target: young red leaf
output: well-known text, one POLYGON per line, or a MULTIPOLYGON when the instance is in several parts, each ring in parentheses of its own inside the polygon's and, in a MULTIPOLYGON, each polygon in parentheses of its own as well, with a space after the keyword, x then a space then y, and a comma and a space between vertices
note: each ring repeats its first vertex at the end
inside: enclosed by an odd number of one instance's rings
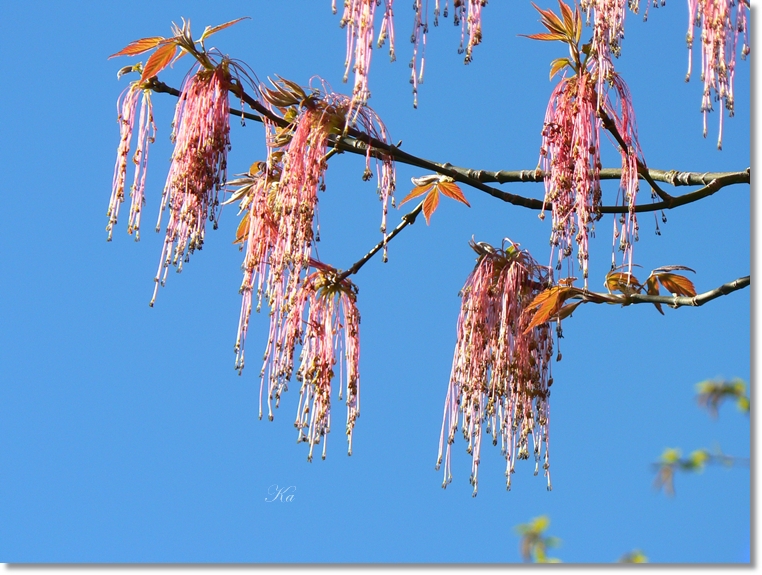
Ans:
POLYGON ((161 46, 150 56, 145 65, 141 78, 141 82, 145 81, 154 76, 155 76, 169 64, 173 58, 177 50, 177 45, 173 42, 168 42, 161 46))
POLYGON ((120 51, 109 56, 108 59, 120 56, 130 56, 137 55, 152 49, 165 39, 162 37, 149 37, 133 41, 120 51))
POLYGON ((427 225, 429 225, 431 216, 438 206, 439 202, 439 192, 436 185, 428 194, 424 200, 423 205, 423 213, 426 220, 427 225))
POLYGON ((442 181, 437 186, 441 192, 443 194, 448 197, 464 204, 470 208, 470 205, 463 194, 460 188, 455 183, 442 181))
POLYGON ((678 270, 689 271, 696 273, 693 269, 686 266, 680 265, 667 265, 665 266, 661 266, 657 268, 650 273, 657 274, 665 272, 669 272, 678 270))
POLYGON ((564 286, 554 286, 538 293, 532 301, 528 304, 526 309, 530 310, 536 308, 540 306, 550 298, 555 296, 558 292, 564 286))
POLYGON ((696 296, 695 288, 692 282, 688 278, 677 274, 664 273, 656 275, 661 285, 671 293, 679 295, 692 297, 696 296))
POLYGON ((200 41, 201 41, 215 33, 235 24, 245 19, 250 19, 250 17, 242 17, 222 24, 212 27, 207 26, 201 36, 200 41))
POLYGON ((397 205, 400 207, 405 203, 412 199, 420 196, 426 193, 432 188, 431 184, 427 185, 417 186, 397 205))

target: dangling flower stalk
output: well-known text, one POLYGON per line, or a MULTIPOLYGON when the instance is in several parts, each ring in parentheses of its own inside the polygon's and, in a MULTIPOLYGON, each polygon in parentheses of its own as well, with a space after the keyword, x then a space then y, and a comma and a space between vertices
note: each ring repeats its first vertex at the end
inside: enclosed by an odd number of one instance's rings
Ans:
MULTIPOLYGON (((619 189, 619 196, 624 205, 628 205, 628 212, 619 217, 620 230, 614 220, 614 248, 618 247, 622 254, 621 266, 626 267, 629 274, 632 274, 633 256, 633 245, 639 238, 639 227, 635 210, 639 185, 639 169, 648 170, 638 140, 636 122, 630 94, 627 86, 618 74, 612 74, 611 84, 604 105, 604 112, 613 118, 617 133, 625 146, 619 145, 622 167, 619 189)), ((617 267, 615 257, 612 253, 612 269, 617 267)))
POLYGON ((481 21, 482 17, 481 13, 483 7, 487 4, 487 0, 468 0, 466 1, 454 2, 454 13, 453 17, 455 25, 461 24, 461 40, 458 52, 463 54, 466 33, 468 36, 468 41, 465 47, 465 55, 464 62, 467 64, 471 62, 473 58, 473 48, 477 45, 481 43, 482 37, 481 21))
MULTIPOLYGON (((743 43, 741 53, 742 60, 750 53, 747 12, 749 5, 746 0, 688 0, 689 22, 687 37, 689 56, 686 82, 690 78, 692 66, 692 51, 694 36, 694 27, 701 29, 700 39, 701 47, 701 76, 704 86, 701 110, 704 118, 703 135, 707 136, 707 114, 713 110, 712 100, 718 100, 724 103, 730 117, 734 117, 734 100, 733 85, 736 61, 736 55, 739 36, 743 35, 743 43)), ((723 119, 724 115, 721 110, 719 121, 718 149, 722 149, 723 119)))
POLYGON ((639 186, 638 172, 646 167, 638 142, 630 95, 625 83, 614 70, 609 56, 624 31, 614 17, 624 10, 624 4, 601 2, 587 2, 586 7, 595 6, 596 23, 592 49, 579 48, 582 24, 579 8, 574 9, 559 1, 562 17, 557 16, 550 10, 539 9, 543 24, 550 33, 534 34, 527 37, 540 40, 558 40, 568 45, 571 58, 558 58, 551 64, 551 77, 563 69, 571 69, 571 76, 565 74, 552 92, 543 127, 540 166, 545 172, 545 208, 549 204, 552 210, 551 259, 557 258, 556 269, 561 270, 563 261, 573 253, 573 244, 577 244, 577 258, 586 290, 588 277, 589 237, 594 231, 594 223, 601 218, 600 153, 600 135, 604 122, 622 157, 622 173, 619 192, 628 207, 627 216, 622 218, 621 233, 615 221, 615 238, 624 254, 624 264, 632 268, 632 244, 637 238, 636 199, 639 186), (608 17, 615 22, 602 23, 608 17))
MULTIPOLYGON (((359 315, 356 308, 356 289, 346 278, 340 281, 338 271, 311 258, 317 238, 315 223, 319 190, 325 190, 324 180, 331 138, 342 133, 352 106, 351 98, 335 94, 320 95, 316 90, 308 94, 295 83, 280 78, 262 93, 267 102, 282 109, 291 123, 283 129, 268 124, 268 157, 266 162, 256 162, 247 175, 229 182, 239 187, 228 202, 241 199, 241 211, 245 212, 236 241, 245 244, 244 275, 241 291, 243 297, 236 347, 236 367, 240 372, 244 366, 244 345, 256 291, 258 312, 263 295, 270 309, 270 327, 261 376, 260 401, 260 419, 263 414, 263 392, 267 386, 268 419, 273 419, 272 401, 277 407, 294 369, 295 346, 303 344, 296 376, 302 387, 297 426, 300 430, 300 440, 310 443, 310 460, 315 447, 330 430, 330 384, 338 355, 345 354, 346 362, 341 365, 341 379, 345 378, 348 407, 347 428, 351 448, 352 430, 359 411, 357 364, 359 356, 359 315), (318 271, 309 274, 310 266, 318 271)), ((394 165, 390 156, 378 159, 378 192, 383 203, 382 231, 386 239, 386 210, 394 189, 394 165)), ((359 106, 354 111, 358 130, 386 142, 388 135, 381 121, 369 107, 359 106)), ((363 179, 372 178, 369 147, 363 179)))
MULTIPOLYGON (((370 94, 368 77, 372 55, 372 42, 374 31, 375 9, 381 4, 381 0, 345 0, 339 27, 347 29, 347 49, 345 63, 344 82, 348 81, 350 70, 355 74, 351 111, 358 105, 366 104, 370 94)), ((471 63, 473 48, 482 41, 481 17, 482 8, 487 4, 487 0, 455 0, 454 5, 453 24, 461 26, 461 39, 458 53, 465 53, 465 64, 471 63)), ((411 73, 410 82, 413 87, 413 106, 417 108, 418 85, 423 82, 425 63, 425 52, 428 30, 428 1, 414 0, 413 7, 414 15, 413 30, 411 34, 413 53, 410 63, 411 73)), ((384 12, 376 46, 381 48, 388 38, 389 44, 390 61, 396 61, 394 30, 393 0, 383 0, 384 12)), ((440 0, 435 0, 434 25, 437 26, 440 13, 440 0)), ((332 0, 332 12, 337 13, 336 0, 332 0)), ((448 5, 446 1, 443 16, 448 17, 448 5)))
POLYGON ((364 105, 370 96, 370 91, 368 87, 368 75, 372 54, 376 0, 353 0, 345 3, 344 11, 340 23, 340 27, 347 27, 347 57, 345 63, 344 83, 348 80, 350 69, 354 69, 355 77, 353 91, 353 104, 364 105))
POLYGON ((172 138, 175 144, 171 165, 162 197, 161 208, 156 231, 160 230, 162 213, 168 206, 170 213, 153 296, 150 305, 154 303, 159 285, 164 285, 170 265, 176 266, 179 273, 192 252, 203 247, 206 221, 211 220, 216 229, 219 212, 218 193, 226 181, 227 153, 230 149, 229 130, 229 100, 228 93, 230 77, 226 61, 211 70, 202 67, 186 77, 175 111, 172 138))
POLYGON ((472 457, 471 483, 477 493, 482 437, 491 434, 494 446, 500 436, 501 452, 506 459, 506 485, 509 490, 516 460, 529 458, 531 435, 537 475, 541 459, 550 490, 549 453, 549 402, 551 379, 552 336, 549 324, 543 324, 527 331, 530 318, 522 313, 539 292, 548 287, 552 279, 552 271, 534 261, 528 252, 519 250, 518 245, 508 241, 509 246, 498 249, 483 243, 470 243, 479 255, 476 266, 461 291, 462 305, 457 328, 457 340, 446 401, 438 456, 437 469, 444 459, 445 466, 443 488, 451 482, 451 449, 459 423, 468 446, 467 451, 472 457))
POLYGON ((545 116, 540 162, 542 168, 548 175, 545 179, 545 206, 550 205, 552 213, 551 258, 557 253, 556 269, 561 269, 561 262, 572 254, 573 244, 577 244, 577 258, 586 285, 588 274, 589 236, 595 221, 600 218, 601 194, 599 173, 601 168, 599 139, 600 123, 597 113, 597 96, 594 79, 588 74, 583 73, 562 80, 553 91, 545 116))
POLYGON ((107 214, 109 219, 107 229, 109 242, 112 237, 113 226, 117 223, 120 206, 124 199, 124 191, 129 154, 136 120, 138 124, 137 144, 132 159, 135 166, 133 183, 130 190, 131 202, 128 226, 128 233, 135 233, 135 240, 138 241, 142 206, 145 202, 144 198, 149 146, 155 141, 156 127, 153 118, 150 91, 142 87, 140 81, 133 82, 122 94, 117 103, 120 138, 112 186, 112 193, 107 214), (139 114, 137 111, 138 99, 142 95, 139 114))
POLYGON ((295 348, 298 343, 302 345, 296 377, 301 384, 300 396, 295 425, 299 431, 298 441, 309 443, 308 460, 312 460, 314 447, 323 441, 322 458, 325 460, 327 436, 331 429, 331 390, 335 364, 339 361, 339 400, 346 393, 347 417, 345 430, 348 437, 348 455, 352 454, 352 438, 354 426, 359 414, 359 314, 356 304, 357 288, 348 280, 336 281, 338 273, 334 268, 313 261, 312 266, 318 270, 307 276, 292 300, 291 304, 275 326, 275 346, 269 346, 266 352, 262 379, 268 384, 268 418, 273 420, 272 399, 278 405, 280 397, 293 373, 295 348))

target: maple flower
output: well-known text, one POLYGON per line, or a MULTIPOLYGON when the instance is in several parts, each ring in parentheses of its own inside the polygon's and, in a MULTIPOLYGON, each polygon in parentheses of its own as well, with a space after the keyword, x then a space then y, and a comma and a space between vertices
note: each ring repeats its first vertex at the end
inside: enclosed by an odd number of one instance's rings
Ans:
MULTIPOLYGON (((280 397, 293 373, 296 344, 302 344, 295 376, 301 385, 300 396, 295 424, 298 430, 298 441, 309 443, 308 460, 312 460, 314 447, 323 442, 322 458, 325 459, 327 436, 331 429, 331 390, 335 372, 335 365, 339 362, 339 400, 346 393, 347 416, 345 430, 348 437, 348 455, 352 454, 352 438, 354 426, 359 414, 359 327, 360 317, 356 303, 357 289, 350 281, 337 279, 337 271, 329 266, 314 261, 310 264, 318 269, 305 279, 285 310, 280 314, 274 330, 275 338, 268 344, 262 374, 262 389, 267 380, 269 420, 273 420, 272 401, 278 406, 280 397)), ((260 419, 262 415, 262 391, 260 391, 260 419)))
POLYGON ((606 57, 618 57, 622 51, 620 43, 624 36, 624 25, 627 7, 632 4, 632 0, 580 0, 580 9, 586 11, 588 25, 590 21, 590 17, 593 12, 593 25, 594 29, 592 43, 593 51, 606 57))
MULTIPOLYGON (((244 276, 240 291, 243 297, 236 346, 236 369, 242 372, 245 362, 244 348, 253 299, 253 292, 256 286, 259 311, 263 294, 271 311, 270 337, 268 347, 276 343, 276 327, 301 288, 303 272, 308 268, 315 239, 314 221, 318 199, 318 190, 324 188, 323 174, 327 168, 326 156, 329 135, 342 121, 311 103, 299 116, 292 130, 284 136, 288 139, 285 144, 277 139, 285 134, 271 136, 268 151, 268 160, 246 186, 242 209, 247 209, 236 240, 244 243, 244 276)), ((233 185, 244 180, 235 180, 233 185)))
MULTIPOLYGON (((347 53, 345 63, 344 83, 349 79, 350 70, 355 73, 352 103, 352 108, 359 104, 365 104, 370 96, 368 84, 368 76, 372 55, 375 13, 376 7, 381 4, 381 0, 345 0, 340 26, 347 29, 347 53)), ((461 26, 461 40, 458 53, 465 53, 465 63, 471 63, 473 48, 482 41, 481 10, 487 4, 487 0, 454 0, 453 24, 461 26), (468 41, 464 40, 468 34, 468 41)), ((413 0, 414 19, 411 40, 413 47, 413 55, 409 65, 411 69, 410 82, 413 86, 414 104, 417 108, 417 97, 418 85, 423 82, 425 63, 425 49, 428 30, 428 3, 421 0, 413 0)), ((389 44, 390 61, 394 61, 396 57, 395 49, 393 0, 384 0, 384 13, 377 41, 378 48, 382 47, 388 38, 389 44)), ((434 26, 437 26, 440 13, 440 0, 435 0, 434 15, 434 26)), ((445 2, 443 17, 448 17, 448 3, 445 2)), ((332 12, 337 13, 336 0, 332 0, 332 12)))
MULTIPOLYGON (((747 11, 749 6, 747 0, 688 0, 689 14, 689 26, 687 36, 689 54, 688 69, 686 81, 690 78, 692 67, 692 51, 694 36, 694 27, 701 29, 700 39, 701 49, 701 78, 704 84, 703 96, 701 109, 704 117, 703 132, 705 138, 707 133, 707 114, 713 109, 712 99, 722 101, 731 118, 734 114, 734 97, 733 88, 737 48, 739 36, 743 33, 743 44, 740 55, 744 60, 750 52, 748 36, 748 22, 747 11)), ((718 143, 718 149, 722 149, 723 118, 724 114, 720 112, 718 143)))
MULTIPOLYGON (((246 212, 238 229, 235 243, 245 244, 243 268, 244 275, 240 290, 242 297, 242 304, 235 348, 236 356, 236 368, 240 373, 244 366, 244 345, 256 292, 256 310, 260 311, 264 291, 263 286, 269 268, 270 254, 278 241, 278 224, 269 206, 270 192, 276 187, 280 173, 278 167, 259 162, 253 165, 254 173, 228 182, 229 185, 239 185, 236 195, 225 203, 230 203, 240 196, 245 196, 241 204, 241 212, 246 212)), ((270 287, 268 291, 274 293, 283 293, 283 285, 276 288, 270 287)))
POLYGON ((500 437, 502 454, 506 459, 506 485, 509 490, 516 459, 528 459, 531 451, 534 455, 537 475, 544 445, 543 469, 550 489, 549 456, 549 428, 550 364, 552 353, 552 336, 548 323, 528 329, 530 317, 522 312, 539 292, 549 284, 553 276, 549 269, 536 263, 527 251, 519 251, 518 245, 508 242, 510 246, 497 249, 483 243, 471 243, 479 257, 461 292, 462 304, 457 326, 457 337, 441 432, 437 470, 444 459, 445 466, 443 488, 451 482, 451 449, 459 423, 464 437, 468 444, 467 451, 472 457, 471 482, 477 494, 482 437, 491 434, 494 446, 500 437))
POLYGON ((455 11, 453 16, 455 25, 461 24, 461 41, 459 49, 459 53, 463 53, 464 49, 463 47, 466 33, 468 34, 468 41, 465 47, 465 63, 467 64, 471 62, 473 58, 472 53, 474 47, 481 43, 482 38, 481 19, 481 12, 483 7, 487 4, 487 0, 468 0, 466 1, 454 2, 454 9, 455 11))
MULTIPOLYGON (((354 83, 352 101, 352 107, 365 104, 370 96, 370 92, 368 84, 368 75, 372 56, 375 13, 377 0, 347 0, 344 4, 344 10, 340 22, 340 27, 347 27, 347 54, 345 64, 345 71, 343 81, 347 82, 350 70, 354 70, 354 83)), ((392 7, 393 0, 386 0, 386 13, 383 19, 382 29, 378 42, 380 46, 388 36, 390 42, 390 54, 394 60, 394 41, 392 7)), ((336 13, 335 0, 332 11, 336 13)))
POLYGON ((590 53, 597 69, 597 88, 600 98, 605 94, 606 84, 613 75, 612 56, 618 58, 621 53, 621 42, 624 37, 624 25, 628 5, 636 12, 638 7, 633 6, 632 0, 582 0, 579 7, 587 13, 587 23, 590 24, 591 11, 593 15, 593 34, 590 53))
POLYGON ((230 79, 227 62, 223 62, 212 70, 202 68, 186 77, 175 111, 172 136, 175 146, 172 156, 172 161, 163 193, 157 231, 160 229, 162 213, 169 206, 169 216, 153 297, 150 305, 154 304, 159 284, 164 285, 170 264, 175 265, 180 272, 183 264, 195 250, 201 249, 204 241, 206 220, 211 220, 216 228, 218 213, 218 193, 226 181, 227 153, 230 149, 228 84, 230 79))
POLYGON ((561 269, 561 262, 572 254, 574 243, 578 246, 578 262, 586 283, 588 275, 588 240, 595 221, 600 217, 599 210, 601 204, 600 171, 601 167, 599 139, 600 120, 597 115, 597 95, 594 81, 591 75, 583 73, 562 80, 552 92, 543 127, 540 163, 547 175, 545 179, 545 206, 550 205, 552 212, 551 246, 558 256, 557 269, 561 269))
MULTIPOLYGON (((351 98, 337 94, 307 94, 296 84, 280 79, 273 90, 264 90, 265 99, 297 103, 299 110, 290 109, 291 124, 285 128, 269 127, 271 134, 268 140, 268 160, 252 165, 253 172, 229 184, 241 186, 228 202, 243 198, 241 208, 246 214, 239 227, 236 242, 244 244, 244 276, 240 291, 243 297, 236 346, 236 368, 241 371, 245 363, 244 346, 255 293, 259 312, 263 296, 271 312, 269 347, 277 342, 277 327, 302 288, 302 282, 312 259, 313 246, 317 239, 314 223, 317 210, 318 191, 325 189, 324 174, 327 167, 330 137, 341 133, 351 106, 351 98)), ((378 194, 382 202, 382 232, 386 241, 386 218, 389 200, 393 197, 395 182, 394 164, 391 157, 384 156, 377 160, 378 194)), ((378 116, 368 106, 360 106, 356 108, 356 125, 368 136, 388 142, 388 134, 378 116)), ((371 178, 369 146, 363 180, 371 178)))
MULTIPOLYGON (((627 213, 619 216, 618 223, 614 219, 614 248, 622 252, 622 266, 627 267, 628 273, 632 275, 633 255, 633 243, 639 239, 639 227, 635 210, 639 185, 639 166, 647 169, 638 140, 635 116, 628 87, 618 74, 612 74, 610 80, 610 88, 607 92, 603 107, 604 111, 613 118, 616 133, 622 140, 619 146, 622 170, 620 180, 618 197, 628 208, 627 213)), ((615 257, 612 253, 612 269, 616 267, 615 257)))
POLYGON ((127 167, 136 119, 138 123, 137 144, 132 159, 135 166, 133 183, 130 190, 131 203, 128 227, 128 233, 135 233, 135 239, 139 241, 139 232, 142 206, 144 201, 149 145, 155 141, 156 128, 153 118, 150 91, 142 88, 140 82, 133 82, 121 95, 117 102, 118 118, 120 137, 109 205, 107 215, 109 219, 107 227, 108 241, 111 241, 113 228, 117 221, 121 204, 124 200, 127 167), (138 99, 142 95, 140 109, 138 113, 138 99))
MULTIPOLYGON (((480 43, 482 39, 481 14, 482 8, 487 4, 487 0, 455 0, 453 7, 453 24, 461 26, 461 38, 458 53, 462 55, 465 51, 464 63, 469 64, 473 58, 473 48, 480 43), (469 35, 466 43, 466 35, 469 35)), ((425 67, 425 50, 428 31, 428 15, 426 11, 429 3, 422 0, 414 0, 413 9, 415 13, 413 31, 410 39, 413 46, 413 55, 410 63, 411 73, 410 82, 413 88, 414 101, 413 106, 417 109, 417 99, 418 85, 423 82, 425 67), (421 53, 419 62, 419 49, 421 53)), ((434 11, 434 26, 438 26, 438 18, 440 14, 440 0, 436 0, 434 11)), ((445 2, 443 17, 448 18, 448 3, 445 2)))
MULTIPOLYGON (((573 254, 573 245, 577 245, 577 258, 586 288, 588 275, 589 237, 594 231, 595 222, 601 218, 600 151, 600 132, 603 125, 602 116, 610 119, 612 124, 607 127, 614 132, 622 160, 619 197, 628 208, 628 213, 620 218, 621 229, 614 221, 614 239, 623 255, 623 264, 632 267, 632 247, 638 236, 638 227, 635 209, 639 187, 638 172, 639 165, 645 166, 638 139, 630 93, 624 81, 611 67, 603 94, 598 91, 600 72, 597 60, 591 60, 589 68, 570 77, 564 77, 552 92, 543 127, 540 164, 545 173, 545 206, 550 205, 552 211, 551 258, 557 257, 556 269, 560 270, 562 261, 573 254)), ((544 210, 539 216, 544 219, 544 210)))

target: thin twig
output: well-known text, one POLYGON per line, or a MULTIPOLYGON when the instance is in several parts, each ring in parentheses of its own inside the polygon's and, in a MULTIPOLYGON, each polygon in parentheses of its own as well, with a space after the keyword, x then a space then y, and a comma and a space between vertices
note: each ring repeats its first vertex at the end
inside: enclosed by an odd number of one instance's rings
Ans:
POLYGON ((402 216, 402 220, 391 233, 387 235, 385 239, 378 243, 365 255, 348 269, 340 273, 336 281, 341 282, 349 276, 355 274, 379 251, 392 239, 402 231, 406 227, 415 223, 417 217, 421 211, 424 203, 420 202, 412 211, 402 216))
MULTIPOLYGON (((624 153, 629 155, 635 153, 631 146, 628 146, 619 132, 615 123, 601 107, 598 112, 602 120, 604 128, 608 130, 614 137, 624 153)), ((636 157, 638 172, 639 176, 641 176, 649 183, 656 194, 665 202, 671 203, 674 198, 669 194, 663 191, 650 176, 648 172, 648 168, 636 157)))

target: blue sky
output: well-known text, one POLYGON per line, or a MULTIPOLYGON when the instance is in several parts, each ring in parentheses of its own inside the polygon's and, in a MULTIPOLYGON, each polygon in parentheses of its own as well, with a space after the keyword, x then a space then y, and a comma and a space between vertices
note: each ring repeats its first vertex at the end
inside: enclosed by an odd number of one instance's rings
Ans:
MULTIPOLYGON (((105 58, 136 38, 170 34, 170 22, 190 17, 195 31, 242 16, 253 18, 215 36, 213 46, 250 64, 261 79, 277 74, 304 85, 317 74, 340 92, 346 41, 328 2, 258 2, 4 3, 0 9, 6 90, 0 90, 2 186, 7 208, 0 249, 4 269, 0 281, 0 559, 7 562, 519 562, 517 525, 544 513, 551 517, 550 533, 564 540, 554 555, 568 562, 609 562, 638 547, 654 562, 742 562, 750 560, 750 470, 712 467, 700 475, 678 475, 676 498, 654 491, 652 464, 667 446, 688 451, 717 444, 728 454, 749 457, 750 419, 726 405, 714 421, 694 403, 694 383, 711 377, 750 379, 750 290, 743 290, 696 309, 667 310, 663 318, 650 306, 582 306, 565 324, 551 402, 551 493, 529 462, 518 462, 511 492, 504 491, 503 458, 488 444, 483 450, 478 497, 472 499, 465 442, 456 441, 452 483, 445 491, 434 468, 459 306, 457 294, 474 263, 469 238, 497 244, 507 236, 544 262, 548 257, 549 220, 464 187, 471 209, 445 199, 427 227, 422 219, 390 243, 388 264, 374 259, 354 278, 360 289, 362 409, 350 458, 340 432, 330 436, 327 461, 308 462, 292 425, 299 390, 287 392, 273 423, 257 420, 258 369, 251 364, 240 378, 233 368, 242 255, 232 243, 237 223, 235 209, 225 209, 219 231, 208 231, 205 247, 160 291, 155 308, 148 308, 162 237, 150 232, 171 155, 169 136, 174 97, 154 95, 158 136, 149 167, 145 232, 137 245, 121 223, 106 243, 106 214, 118 136, 115 101, 128 82, 116 80, 116 70, 135 60, 105 58), (273 485, 294 487, 292 502, 266 502, 273 485)), ((484 10, 483 39, 468 67, 456 52, 460 33, 448 19, 428 35, 426 78, 414 111, 408 81, 412 12, 405 3, 396 10, 398 62, 377 51, 371 70, 372 105, 403 149, 433 161, 486 170, 535 168, 543 118, 551 89, 547 67, 565 48, 516 36, 542 31, 530 3, 491 2, 484 10)), ((724 150, 716 151, 717 111, 709 116, 709 138, 702 139, 698 72, 686 85, 686 7, 673 0, 643 21, 629 13, 623 55, 615 64, 631 88, 642 149, 651 168, 696 171, 736 171, 750 166, 749 62, 738 62, 735 116, 725 122, 724 150)), ((699 293, 750 273, 750 187, 736 186, 671 213, 656 237, 652 216, 643 214, 635 259, 646 271, 667 263, 691 266, 699 293)), ((380 210, 373 183, 362 182, 363 159, 343 154, 331 160, 320 205, 320 259, 346 269, 377 241, 380 210)), ((261 125, 233 123, 229 173, 243 172, 264 154, 261 125)), ((598 290, 610 263, 610 218, 591 245, 591 285, 598 290)), ((247 348, 254 359, 266 342, 267 315, 253 319, 247 348)), ((398 165, 398 199, 420 170, 398 165)), ((189 64, 185 58, 161 78, 178 88, 189 64)), ((541 199, 543 186, 513 183, 502 189, 541 199)), ((617 187, 608 183, 603 194, 610 204, 617 187)))

